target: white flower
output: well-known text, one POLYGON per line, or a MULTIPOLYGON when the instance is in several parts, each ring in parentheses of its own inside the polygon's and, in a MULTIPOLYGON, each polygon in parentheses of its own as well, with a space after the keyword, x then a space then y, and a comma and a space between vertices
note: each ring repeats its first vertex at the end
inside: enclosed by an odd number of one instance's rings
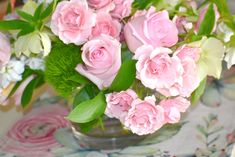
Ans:
POLYGON ((45 68, 45 64, 43 59, 39 58, 32 57, 34 58, 28 58, 30 59, 26 60, 26 65, 28 65, 31 69, 36 70, 43 70, 44 72, 45 68))
POLYGON ((10 60, 9 63, 0 70, 0 89, 3 89, 7 87, 10 83, 15 82, 22 80, 22 73, 23 73, 25 68, 23 67, 25 66, 24 62, 17 60, 10 60))
POLYGON ((227 68, 230 69, 233 64, 234 66, 235 62, 235 47, 230 47, 226 49, 226 55, 224 59, 227 63, 227 68))
POLYGON ((28 34, 24 36, 19 37, 16 41, 14 47, 15 45, 15 52, 17 57, 21 56, 23 54, 28 57, 30 57, 31 54, 35 54, 39 56, 43 56, 44 57, 48 55, 51 49, 51 42, 49 36, 48 37, 47 33, 41 32, 34 32, 29 34, 28 34))

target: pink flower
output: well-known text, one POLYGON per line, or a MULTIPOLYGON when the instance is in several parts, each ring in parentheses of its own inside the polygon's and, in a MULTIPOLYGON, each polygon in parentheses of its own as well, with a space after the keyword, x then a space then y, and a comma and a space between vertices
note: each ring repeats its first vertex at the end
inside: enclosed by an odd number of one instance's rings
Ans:
POLYGON ((91 38, 99 36, 102 34, 105 34, 111 36, 115 38, 118 38, 121 31, 121 23, 118 23, 120 22, 116 20, 111 18, 110 14, 109 14, 105 12, 100 12, 98 13, 97 14, 96 20, 96 24, 92 29, 91 38))
POLYGON ((115 5, 115 7, 111 12, 112 17, 119 19, 122 19, 130 15, 132 6, 132 4, 134 0, 113 0, 113 1, 115 5))
POLYGON ((144 101, 139 99, 135 99, 132 103, 131 106, 132 106, 130 110, 129 111, 124 123, 125 127, 129 129, 134 133, 138 134, 139 135, 144 135, 153 133, 163 126, 165 123, 164 114, 164 110, 161 106, 157 105, 156 107, 155 102, 155 98, 151 97, 147 97, 144 101))
MULTIPOLYGON (((201 9, 199 14, 199 18, 197 22, 195 27, 195 31, 198 32, 199 28, 200 28, 201 24, 204 19, 206 12, 208 11, 209 5, 204 6, 202 9, 201 9)), ((216 26, 217 22, 220 17, 220 14, 219 14, 217 6, 214 4, 213 6, 215 14, 215 22, 213 32, 216 30, 216 26)))
POLYGON ((176 44, 178 40, 178 31, 176 26, 169 18, 168 12, 166 10, 159 12, 155 12, 155 8, 151 7, 148 11, 140 11, 136 13, 126 25, 124 29, 124 32, 127 44, 129 48, 134 53, 136 49, 144 44, 148 45, 152 45, 154 47, 160 47, 158 46, 166 47, 170 47, 176 44))
POLYGON ((161 93, 166 96, 174 96, 181 95, 179 96, 189 97, 194 90, 198 87, 200 82, 198 74, 198 68, 196 64, 200 57, 200 49, 198 48, 194 48, 183 45, 183 46, 176 50, 177 51, 173 54, 179 58, 183 67, 183 71, 182 78, 183 76, 182 84, 176 83, 170 88, 170 89, 174 89, 175 92, 173 94, 169 89, 165 88, 159 90, 160 92, 161 93))
POLYGON ((76 68, 77 71, 89 79, 98 86, 99 89, 102 89, 106 87, 109 87, 114 79, 121 65, 121 44, 115 39, 109 36, 105 35, 101 35, 101 36, 89 41, 83 46, 82 59, 84 63, 85 64, 78 64, 76 68))
POLYGON ((51 25, 51 29, 54 34, 58 35, 61 40, 66 44, 73 43, 77 45, 80 45, 84 43, 88 40, 88 38, 91 33, 92 28, 95 24, 95 19, 96 17, 94 13, 88 7, 86 0, 72 0, 70 1, 63 1, 58 4, 55 11, 52 16, 51 25))
POLYGON ((137 73, 137 78, 140 79, 143 85, 152 89, 157 89, 166 88, 170 90, 169 88, 176 83, 182 84, 182 80, 183 68, 181 63, 178 57, 176 56, 171 57, 170 58, 169 53, 173 52, 170 49, 161 47, 155 48, 155 49, 151 46, 146 46, 144 45, 136 50, 134 58, 138 60, 136 65, 137 73))
POLYGON ((190 102, 186 99, 182 97, 177 97, 173 99, 162 100, 159 105, 163 107, 165 112, 164 111, 165 115, 165 118, 167 122, 168 123, 172 123, 170 124, 177 123, 178 123, 180 119, 180 112, 185 112, 188 107, 190 106, 190 102))
POLYGON ((10 43, 8 38, 2 33, 0 31, 0 69, 6 64, 7 64, 10 59, 11 53, 10 43))
POLYGON ((122 91, 117 93, 117 92, 109 94, 106 95, 106 99, 107 105, 105 113, 108 117, 113 118, 121 119, 119 120, 122 122, 124 122, 124 120, 128 112, 131 107, 131 103, 138 97, 136 93, 133 90, 129 89, 126 91, 122 91))
POLYGON ((111 5, 113 0, 87 0, 89 7, 91 7, 93 9, 99 9, 104 8, 110 5, 111 5))
POLYGON ((7 152, 15 154, 26 157, 50 157, 54 156, 52 151, 49 149, 59 148, 62 146, 55 140, 54 134, 58 129, 65 128, 69 128, 69 123, 64 117, 69 113, 66 109, 59 106, 53 105, 51 104, 50 106, 46 106, 42 107, 32 110, 29 114, 25 115, 23 119, 19 120, 9 131, 6 136, 0 140, 1 144, 3 140, 3 144, 0 150, 7 152))
POLYGON ((187 57, 188 57, 194 60, 194 62, 198 62, 198 61, 200 57, 200 50, 201 52, 200 48, 187 46, 188 45, 182 45, 184 46, 179 47, 174 54, 176 55, 182 60, 187 57))

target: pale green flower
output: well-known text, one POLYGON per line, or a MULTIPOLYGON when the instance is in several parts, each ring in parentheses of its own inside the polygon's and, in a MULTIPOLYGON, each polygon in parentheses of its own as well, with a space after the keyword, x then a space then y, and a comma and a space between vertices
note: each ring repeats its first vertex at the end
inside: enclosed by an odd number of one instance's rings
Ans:
POLYGON ((42 32, 35 32, 28 34, 24 36, 19 37, 16 41, 14 45, 15 49, 15 53, 17 57, 21 56, 23 54, 28 57, 32 54, 39 56, 43 56, 44 57, 48 55, 51 49, 51 41, 49 37, 46 33, 42 32))
POLYGON ((213 37, 209 37, 211 38, 203 38, 202 40, 189 44, 189 46, 194 47, 198 47, 201 49, 200 52, 200 58, 197 64, 198 66, 198 71, 200 80, 203 80, 207 75, 212 76, 219 79, 222 71, 222 62, 224 55, 225 51, 225 47, 223 43, 219 40, 213 37))
POLYGON ((38 5, 35 1, 31 0, 28 0, 27 3, 25 3, 22 9, 24 11, 32 15, 33 15, 35 11, 38 6, 38 5))

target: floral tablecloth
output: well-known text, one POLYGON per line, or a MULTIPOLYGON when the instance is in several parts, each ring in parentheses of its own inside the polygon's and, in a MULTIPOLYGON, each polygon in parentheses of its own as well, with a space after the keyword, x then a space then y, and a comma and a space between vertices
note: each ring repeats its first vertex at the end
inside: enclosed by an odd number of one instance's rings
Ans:
POLYGON ((235 142, 235 109, 234 84, 222 84, 222 80, 209 84, 206 90, 206 94, 202 98, 202 103, 191 107, 190 111, 184 117, 180 124, 172 125, 167 126, 155 134, 152 135, 138 145, 120 150, 111 151, 84 149, 73 136, 70 129, 70 124, 64 118, 68 112, 66 108, 59 104, 57 97, 49 97, 45 96, 37 100, 34 105, 34 109, 25 115, 23 116, 14 109, 4 113, 0 113, 1 134, 0 143, 0 157, 64 157, 123 157, 162 157, 178 156, 191 157, 196 156, 200 157, 204 156, 217 157, 227 157, 231 155, 232 149, 235 142), (9 129, 4 131, 7 127, 9 129))

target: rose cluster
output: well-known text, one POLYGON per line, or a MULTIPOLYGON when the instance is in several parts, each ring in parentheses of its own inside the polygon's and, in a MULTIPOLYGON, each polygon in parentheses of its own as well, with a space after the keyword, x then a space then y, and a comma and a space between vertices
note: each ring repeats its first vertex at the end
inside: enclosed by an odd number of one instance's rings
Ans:
POLYGON ((66 44, 71 43, 78 45, 83 45, 82 51, 82 56, 83 64, 77 65, 76 70, 81 74, 87 77, 99 87, 99 90, 110 86, 116 75, 121 65, 121 44, 119 41, 121 38, 121 32, 123 25, 121 22, 121 20, 129 15, 131 11, 131 7, 133 0, 73 0, 70 1, 64 1, 58 4, 56 9, 52 16, 51 25, 51 29, 54 34, 58 35, 61 40, 66 44))
MULTIPOLYGON (((133 55, 133 60, 136 60, 136 78, 143 84, 144 88, 161 94, 164 99, 157 102, 154 96, 148 96, 141 100, 141 95, 137 95, 138 92, 130 88, 126 91, 116 92, 106 94, 106 99, 107 105, 105 114, 110 117, 119 119, 126 128, 139 135, 143 135, 153 133, 167 123, 177 123, 180 119, 180 113, 185 112, 191 103, 187 100, 197 88, 202 80, 208 75, 219 78, 221 73, 221 63, 224 53, 224 47, 221 41, 212 37, 207 38, 205 37, 198 41, 184 44, 178 42, 184 40, 180 35, 186 33, 194 28, 195 35, 200 31, 199 28, 209 7, 208 5, 201 11, 199 19, 196 23, 189 22, 186 17, 176 15, 171 19, 167 10, 156 11, 155 7, 152 6, 147 10, 136 11, 132 17, 126 18, 130 15, 132 6, 133 0, 72 0, 69 1, 63 1, 58 4, 51 20, 51 30, 56 35, 66 44, 72 43, 79 46, 82 45, 82 50, 81 57, 83 62, 76 66, 76 71, 90 80, 101 90, 109 88, 116 76, 122 64, 121 42, 125 43, 133 55), (213 51, 210 45, 215 45, 213 51)), ((220 16, 216 11, 216 7, 212 6, 215 11, 215 24, 220 16)))
POLYGON ((133 90, 129 89, 126 91, 117 92, 106 95, 107 108, 106 109, 105 114, 111 118, 115 118, 119 119, 126 128, 139 135, 144 135, 153 133, 164 125, 164 124, 171 123, 171 124, 179 122, 180 118, 180 113, 185 111, 190 106, 190 102, 186 99, 180 96, 172 99, 163 100, 158 104, 156 104, 156 100, 154 96, 148 96, 143 100, 139 99, 136 93, 133 90))

